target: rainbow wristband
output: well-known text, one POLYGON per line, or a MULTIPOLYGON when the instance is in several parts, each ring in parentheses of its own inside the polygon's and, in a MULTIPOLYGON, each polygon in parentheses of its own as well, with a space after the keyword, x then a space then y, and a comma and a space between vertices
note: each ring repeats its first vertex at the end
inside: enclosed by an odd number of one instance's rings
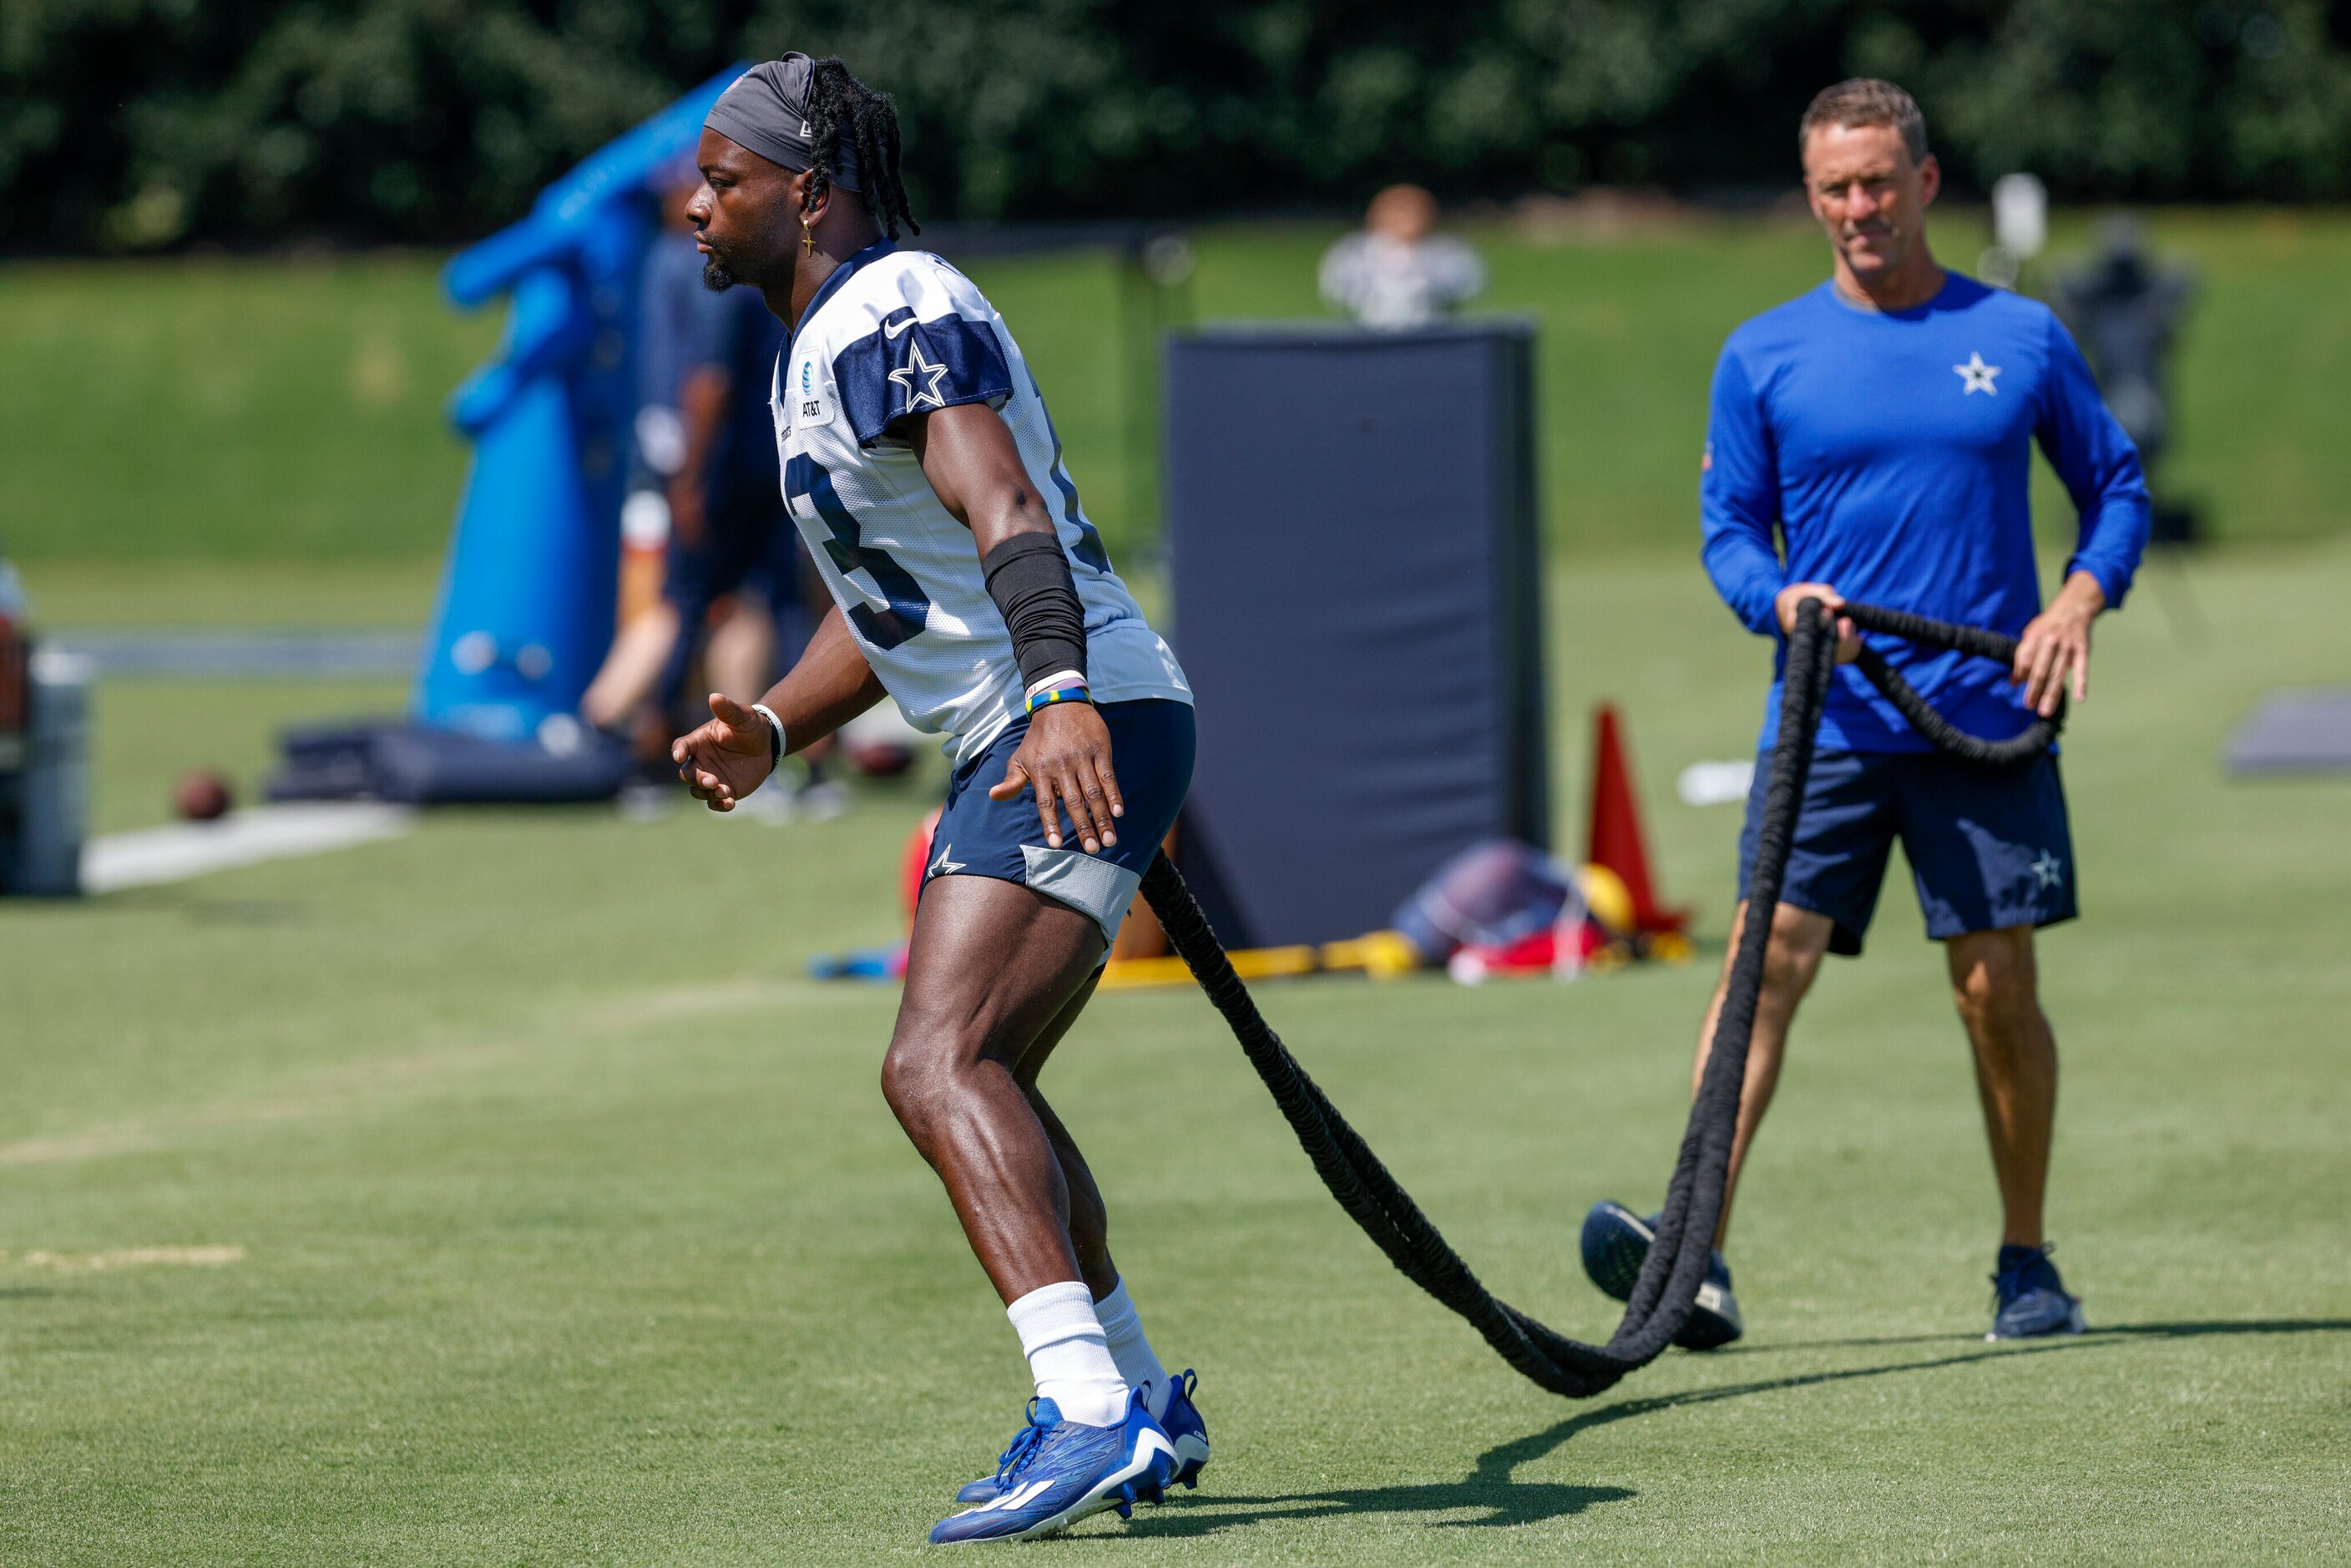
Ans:
POLYGON ((1032 715, 1041 707, 1056 704, 1072 702, 1091 704, 1090 690, 1082 679, 1070 679, 1054 684, 1027 695, 1025 702, 1026 711, 1032 715))

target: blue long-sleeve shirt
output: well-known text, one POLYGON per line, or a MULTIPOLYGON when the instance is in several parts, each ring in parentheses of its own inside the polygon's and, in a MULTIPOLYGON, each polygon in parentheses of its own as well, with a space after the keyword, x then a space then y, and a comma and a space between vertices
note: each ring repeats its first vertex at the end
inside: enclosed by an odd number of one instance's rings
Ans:
MULTIPOLYGON (((1779 635, 1772 601, 1788 582, 1823 581, 1849 599, 2017 634, 2041 608, 2029 503, 2030 444, 2037 440, 2079 511, 2079 544, 2065 570, 2091 571, 2112 607, 2121 604, 2148 537, 2149 504, 2137 451, 2105 408, 2078 348, 2041 303, 1952 274, 1933 301, 1910 310, 1876 312, 1847 303, 1830 282, 1743 324, 1729 336, 1716 368, 1701 491, 1704 562, 1724 601, 1752 632, 1779 635)), ((2004 739, 2030 723, 2021 693, 1992 663, 1878 637, 1873 643, 1943 716, 1979 736, 2004 739)), ((1823 707, 1821 749, 1895 753, 1929 747, 1851 665, 1838 670, 1823 707)), ((1769 748, 1777 736, 1782 640, 1759 746, 1769 748)))

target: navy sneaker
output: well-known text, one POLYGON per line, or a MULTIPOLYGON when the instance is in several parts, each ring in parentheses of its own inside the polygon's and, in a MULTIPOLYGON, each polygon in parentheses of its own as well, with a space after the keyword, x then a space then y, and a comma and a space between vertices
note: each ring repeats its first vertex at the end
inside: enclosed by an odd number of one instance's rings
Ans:
POLYGON ((1188 1368, 1174 1379, 1170 1402, 1160 1422, 1174 1444, 1177 1467, 1173 1479, 1188 1489, 1196 1488, 1197 1479, 1209 1458, 1209 1443, 1204 1422, 1191 1397, 1197 1383, 1196 1373, 1188 1368))
MULTIPOLYGON (((1603 1292, 1620 1301, 1629 1301, 1654 1239, 1657 1216, 1643 1219, 1620 1204, 1605 1201, 1596 1204, 1588 1214, 1582 1231, 1582 1259, 1588 1276, 1603 1292)), ((1712 1350, 1735 1341, 1743 1335, 1743 1321, 1732 1291, 1731 1274, 1719 1250, 1711 1252, 1708 1272, 1699 1289, 1691 1316, 1674 1338, 1674 1343, 1694 1351, 1712 1350)))
POLYGON ((1993 1281, 1995 1289, 1995 1317, 1986 1338, 1991 1342, 2064 1333, 2075 1335, 2085 1331, 2085 1320, 2080 1299, 2065 1291, 2061 1276, 2050 1258, 2053 1244, 2036 1248, 2005 1245, 2000 1249, 1993 1281))
POLYGON ((1037 1397, 1029 1402, 1027 1424, 1005 1452, 995 1478, 996 1496, 940 1521, 928 1536, 934 1545, 1000 1540, 1028 1540, 1045 1535, 1109 1508, 1129 1517, 1135 1500, 1156 1500, 1177 1469, 1175 1447, 1165 1428, 1151 1417, 1144 1402, 1131 1391, 1123 1416, 1113 1426, 1092 1427, 1063 1419, 1053 1400, 1037 1397))
MULTIPOLYGON (((1209 1445, 1205 1423, 1191 1397, 1197 1382, 1196 1373, 1189 1369, 1173 1380, 1169 1406, 1159 1422, 1174 1446, 1177 1467, 1172 1479, 1188 1489, 1196 1488, 1197 1479, 1209 1458, 1209 1445)), ((999 1458, 998 1472, 967 1483, 956 1492, 956 1502, 968 1505, 988 1502, 1008 1488, 999 1479, 1015 1453, 1010 1448, 999 1458)), ((1014 1441, 1016 1447, 1027 1437, 1026 1428, 1014 1441)), ((1141 1500, 1158 1501, 1159 1498, 1145 1498, 1141 1500)))

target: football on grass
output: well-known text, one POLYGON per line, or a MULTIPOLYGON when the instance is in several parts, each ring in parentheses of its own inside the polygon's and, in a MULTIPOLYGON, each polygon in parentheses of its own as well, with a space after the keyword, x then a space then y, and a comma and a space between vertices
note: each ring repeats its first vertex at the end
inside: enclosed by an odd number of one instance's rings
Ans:
POLYGON ((182 776, 174 790, 174 806, 181 818, 194 821, 211 821, 221 818, 232 808, 233 797, 229 785, 221 774, 212 769, 192 769, 182 776))

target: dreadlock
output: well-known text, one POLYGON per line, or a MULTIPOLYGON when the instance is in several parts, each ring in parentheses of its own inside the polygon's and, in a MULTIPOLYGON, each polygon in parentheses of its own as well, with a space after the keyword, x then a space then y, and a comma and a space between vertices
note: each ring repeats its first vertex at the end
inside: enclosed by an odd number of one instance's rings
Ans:
POLYGON ((809 141, 815 152, 808 196, 813 202, 832 187, 832 151, 845 139, 854 152, 865 207, 887 237, 896 240, 900 220, 914 235, 922 232, 911 214, 900 174, 900 131, 893 99, 866 87, 854 77, 842 60, 835 57, 813 61, 807 93, 809 141))

